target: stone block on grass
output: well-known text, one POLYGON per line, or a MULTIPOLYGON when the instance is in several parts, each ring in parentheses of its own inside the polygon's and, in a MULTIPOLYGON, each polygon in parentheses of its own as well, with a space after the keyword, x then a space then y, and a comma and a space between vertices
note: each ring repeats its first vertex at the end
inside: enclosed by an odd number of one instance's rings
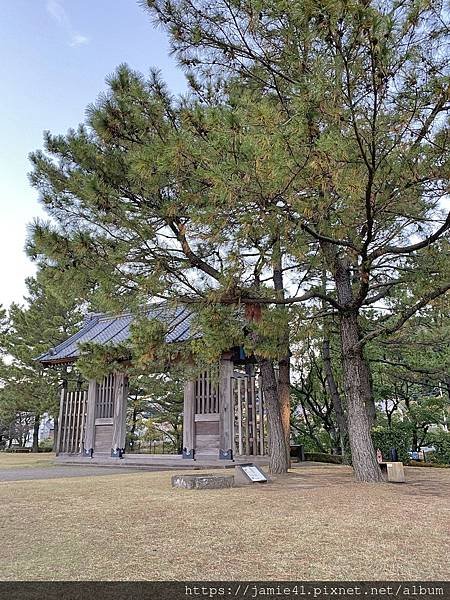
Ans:
POLYGON ((233 487, 235 477, 227 475, 215 475, 207 474, 205 475, 173 475, 171 479, 172 487, 187 489, 224 489, 233 487))

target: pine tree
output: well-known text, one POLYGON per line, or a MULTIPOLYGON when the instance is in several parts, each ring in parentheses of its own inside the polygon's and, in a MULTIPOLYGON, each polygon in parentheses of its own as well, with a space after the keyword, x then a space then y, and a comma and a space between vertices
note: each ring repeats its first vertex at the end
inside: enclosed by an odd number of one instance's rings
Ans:
POLYGON ((38 451, 38 431, 42 414, 47 413, 56 418, 58 413, 61 373, 53 369, 45 369, 36 359, 38 355, 66 339, 74 331, 74 327, 80 323, 80 314, 77 304, 67 298, 60 299, 52 292, 48 282, 46 273, 41 273, 35 278, 27 278, 26 283, 28 292, 23 306, 15 303, 10 306, 6 321, 6 325, 0 335, 0 352, 6 356, 0 367, 0 380, 4 383, 0 393, 0 412, 3 416, 3 422, 14 420, 18 414, 33 415, 33 451, 38 451))
MULTIPOLYGON (((35 223, 28 248, 29 253, 41 265, 50 267, 55 274, 55 285, 76 297, 89 293, 97 305, 104 309, 130 309, 139 314, 151 298, 193 304, 206 326, 206 317, 211 317, 217 332, 219 316, 240 324, 233 327, 234 336, 215 334, 215 349, 209 355, 209 360, 217 359, 221 351, 245 341, 248 350, 257 356, 262 371, 272 428, 272 468, 283 473, 288 467, 288 445, 287 426, 277 435, 279 424, 283 424, 273 363, 274 358, 285 360, 288 353, 285 325, 283 337, 271 335, 267 320, 273 317, 281 322, 282 309, 266 309, 266 319, 254 319, 250 312, 237 309, 235 288, 250 289, 259 296, 267 293, 260 281, 262 266, 270 263, 272 275, 278 268, 273 261, 275 237, 268 238, 265 231, 255 231, 255 236, 244 235, 241 224, 226 223, 220 214, 223 227, 218 231, 214 209, 216 198, 208 199, 208 185, 198 169, 193 168, 195 149, 204 135, 201 124, 207 119, 216 119, 215 114, 205 114, 197 99, 176 104, 156 76, 146 80, 123 65, 110 80, 110 91, 91 107, 87 124, 65 136, 46 135, 46 152, 35 152, 31 158, 34 168, 30 181, 39 189, 45 208, 54 219, 53 224, 35 223), (254 331, 253 337, 243 335, 244 326, 254 331), (210 309, 219 305, 223 310, 210 309)), ((153 324, 141 322, 142 332, 153 324)))
POLYGON ((122 67, 110 81, 110 91, 90 111, 87 125, 64 136, 46 136, 46 153, 34 153, 32 179, 57 227, 36 224, 29 250, 37 259, 56 263, 64 284, 94 291, 102 302, 140 306, 153 296, 202 304, 204 314, 244 313, 249 333, 245 342, 258 357, 266 378, 266 398, 273 407, 273 432, 282 420, 272 360, 286 361, 290 312, 283 307, 305 302, 308 310, 338 314, 349 435, 356 478, 361 481, 382 480, 370 434, 374 410, 366 345, 377 337, 393 335, 410 319, 450 288, 447 265, 449 217, 439 209, 448 187, 448 67, 444 53, 448 34, 447 15, 433 4, 409 1, 399 4, 350 2, 294 4, 189 0, 155 1, 148 4, 171 34, 174 49, 190 71, 192 97, 176 103, 155 76, 148 81, 122 67), (432 264, 434 279, 427 275, 432 264))
MULTIPOLYGON (((311 276, 304 295, 272 300, 280 304, 319 298, 339 314, 345 388, 348 410, 348 428, 356 478, 361 481, 382 481, 370 435, 373 407, 369 368, 364 348, 371 338, 395 333, 408 319, 450 288, 448 266, 436 273, 432 283, 426 271, 412 273, 404 269, 409 257, 424 267, 436 241, 448 234, 450 215, 440 209, 448 189, 449 155, 448 135, 449 89, 448 41, 448 12, 438 3, 424 1, 340 2, 327 3, 241 2, 190 0, 149 0, 146 4, 170 35, 174 52, 187 68, 199 94, 215 89, 226 90, 232 81, 243 80, 250 92, 241 97, 241 126, 234 121, 222 136, 222 156, 210 153, 210 170, 224 188, 229 187, 235 214, 249 215, 251 177, 270 170, 272 185, 263 189, 265 202, 258 212, 262 223, 267 215, 267 230, 277 215, 283 224, 285 244, 296 259, 305 259, 305 245, 329 275, 327 294, 311 276), (389 296, 396 290, 404 289, 413 280, 417 285, 403 306, 390 311, 389 296), (364 312, 382 302, 385 318, 373 329, 365 330, 364 312), (252 172, 238 161, 234 169, 218 169, 212 165, 231 165, 236 152, 254 165, 252 172), (270 113, 263 110, 264 105, 273 107, 270 113), (259 133, 260 147, 254 146, 259 133)), ((448 257, 448 242, 442 241, 439 255, 448 257)))

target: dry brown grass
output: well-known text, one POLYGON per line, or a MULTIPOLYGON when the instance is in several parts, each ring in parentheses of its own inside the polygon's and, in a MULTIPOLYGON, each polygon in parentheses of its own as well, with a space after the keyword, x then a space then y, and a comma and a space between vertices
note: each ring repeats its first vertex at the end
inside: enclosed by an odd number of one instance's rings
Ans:
POLYGON ((46 467, 51 466, 55 459, 55 454, 50 452, 46 453, 14 453, 0 452, 0 469, 32 468, 35 467, 46 467))
POLYGON ((450 574, 448 538, 450 474, 448 470, 407 469, 408 484, 363 485, 354 483, 349 467, 327 466, 299 467, 292 473, 266 486, 220 490, 187 491, 170 487, 171 473, 137 473, 90 477, 0 483, 0 508, 2 536, 2 555, 0 579, 92 579, 118 580, 137 579, 217 579, 282 579, 291 580, 320 579, 448 579, 450 574))

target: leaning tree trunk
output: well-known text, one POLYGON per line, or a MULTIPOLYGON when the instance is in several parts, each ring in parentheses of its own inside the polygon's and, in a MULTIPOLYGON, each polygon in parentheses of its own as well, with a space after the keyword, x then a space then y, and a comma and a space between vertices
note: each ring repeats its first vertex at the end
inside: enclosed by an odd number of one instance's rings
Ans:
POLYGON ((39 433, 40 419, 40 415, 36 413, 33 426, 32 453, 39 452, 39 433))
POLYGON ((331 399, 337 422, 340 448, 342 457, 344 463, 349 462, 346 458, 346 441, 348 437, 347 421, 342 402, 341 396, 339 392, 333 371, 330 350, 330 340, 325 336, 322 343, 322 357, 324 369, 326 389, 331 399))
POLYGON ((278 361, 278 400, 283 430, 284 434, 288 459, 288 464, 290 464, 290 426, 291 404, 290 369, 290 357, 286 356, 278 361))
MULTIPOLYGON (((290 369, 290 355, 289 324, 286 320, 281 333, 284 354, 278 362, 278 395, 283 429, 286 441, 286 447, 288 455, 288 462, 290 466, 290 449, 291 427, 290 419, 291 415, 291 392, 290 369)), ((273 281, 276 294, 279 299, 285 299, 285 294, 283 272, 281 241, 278 233, 274 247, 273 264, 273 281)), ((281 310, 287 311, 286 307, 281 310)))
POLYGON ((270 473, 275 474, 282 474, 287 472, 289 467, 288 448, 284 431, 279 401, 277 381, 272 361, 264 358, 260 358, 259 363, 262 380, 262 384, 269 429, 269 453, 270 457, 269 468, 270 473))
POLYGON ((352 268, 351 259, 347 256, 341 256, 325 241, 321 245, 334 278, 339 303, 340 327, 344 386, 347 403, 347 416, 349 440, 352 457, 352 464, 357 482, 379 482, 383 481, 371 435, 371 425, 367 408, 372 401, 372 394, 369 369, 363 353, 358 321, 358 309, 354 304, 351 275, 352 268))
MULTIPOLYGON (((339 442, 343 464, 350 464, 351 461, 347 451, 348 445, 348 435, 347 420, 341 396, 336 381, 333 370, 330 347, 330 343, 329 326, 325 318, 324 327, 324 335, 322 343, 322 357, 325 376, 325 382, 326 390, 331 400, 335 414, 338 428, 339 442)), ((323 292, 326 296, 327 290, 327 274, 325 268, 322 273, 322 282, 323 292)), ((326 310, 326 302, 322 301, 322 308, 326 310)))
POLYGON ((347 398, 348 428, 353 467, 357 481, 364 482, 382 482, 383 480, 371 436, 371 426, 367 409, 367 399, 371 397, 371 388, 369 374, 360 341, 357 313, 343 313, 341 317, 341 337, 343 361, 344 384, 347 398))

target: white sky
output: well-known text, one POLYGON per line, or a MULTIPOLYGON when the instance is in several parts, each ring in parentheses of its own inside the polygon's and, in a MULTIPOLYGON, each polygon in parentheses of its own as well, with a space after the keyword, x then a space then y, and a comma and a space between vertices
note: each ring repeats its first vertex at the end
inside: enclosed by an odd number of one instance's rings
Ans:
POLYGON ((23 252, 27 226, 36 216, 44 216, 37 201, 37 194, 28 184, 27 174, 30 169, 27 156, 32 151, 42 146, 42 132, 65 133, 69 127, 76 127, 84 118, 84 109, 105 88, 104 79, 121 63, 126 62, 133 68, 144 73, 151 67, 159 68, 172 91, 176 93, 185 90, 184 76, 169 56, 168 41, 162 32, 153 28, 150 18, 134 0, 2 0, 1 5, 0 28, 0 115, 2 126, 0 137, 0 305, 7 306, 13 301, 21 302, 25 291, 24 278, 34 273, 34 267, 23 252))

